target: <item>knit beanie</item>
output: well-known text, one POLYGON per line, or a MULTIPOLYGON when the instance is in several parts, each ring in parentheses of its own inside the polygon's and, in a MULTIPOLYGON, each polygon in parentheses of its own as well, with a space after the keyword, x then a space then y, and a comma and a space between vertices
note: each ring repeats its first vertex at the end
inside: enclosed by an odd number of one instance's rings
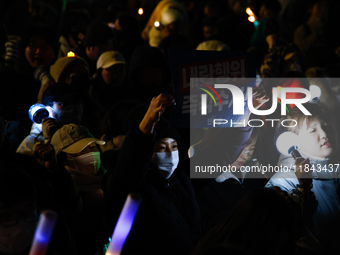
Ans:
POLYGON ((104 22, 100 20, 94 20, 89 26, 86 33, 85 37, 84 42, 85 47, 89 47, 98 45, 99 44, 103 44, 112 42, 116 43, 116 37, 114 33, 110 27, 104 22))
POLYGON ((50 68, 50 73, 53 78, 56 81, 54 82, 59 82, 59 79, 60 77, 67 68, 68 66, 75 65, 80 62, 84 64, 88 68, 89 68, 87 62, 82 58, 78 56, 69 57, 65 56, 58 59, 50 68))

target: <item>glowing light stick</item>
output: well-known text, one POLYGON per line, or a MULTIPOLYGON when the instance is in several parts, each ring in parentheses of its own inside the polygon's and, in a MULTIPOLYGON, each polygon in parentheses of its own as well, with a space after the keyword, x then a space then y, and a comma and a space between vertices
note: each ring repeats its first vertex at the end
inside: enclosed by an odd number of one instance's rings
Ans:
POLYGON ((144 11, 143 12, 143 8, 139 8, 138 13, 139 15, 143 15, 144 11))
POLYGON ((160 26, 160 22, 159 21, 155 21, 154 24, 155 27, 159 27, 160 26))
POLYGON ((35 104, 34 104, 30 107, 28 112, 29 116, 30 119, 34 122, 38 124, 41 124, 44 118, 50 117, 49 116, 50 114, 48 110, 45 105, 37 103, 35 104))
POLYGON ((311 100, 309 101, 313 102, 317 101, 320 97, 322 93, 321 94, 321 90, 319 86, 315 85, 310 85, 309 89, 311 94, 311 100))
POLYGON ((75 53, 71 51, 70 50, 67 54, 67 57, 75 57, 75 53))
POLYGON ((46 210, 42 212, 36 229, 34 238, 32 246, 29 255, 45 255, 53 232, 58 216, 56 212, 50 210, 46 210))
POLYGON ((284 132, 277 138, 276 145, 277 148, 280 153, 289 156, 287 155, 292 155, 294 158, 295 160, 297 157, 301 157, 301 156, 297 149, 298 149, 299 143, 299 139, 298 135, 290 131, 285 131, 287 132, 284 132))
POLYGON ((139 207, 141 200, 140 196, 136 194, 130 193, 127 197, 126 201, 123 208, 118 220, 112 236, 112 240, 105 255, 119 255, 121 252, 125 242, 129 234, 139 207))

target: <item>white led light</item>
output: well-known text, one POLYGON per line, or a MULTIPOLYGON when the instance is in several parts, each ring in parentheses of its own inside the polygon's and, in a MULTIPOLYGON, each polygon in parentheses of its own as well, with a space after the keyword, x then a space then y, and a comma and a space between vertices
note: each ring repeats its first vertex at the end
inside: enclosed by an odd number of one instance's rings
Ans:
POLYGON ((288 151, 292 146, 296 146, 299 147, 299 139, 298 135, 290 131, 287 131, 283 133, 277 138, 276 145, 277 148, 280 153, 288 156, 289 155, 290 155, 288 151))
POLYGON ((313 99, 316 98, 320 98, 321 94, 321 90, 319 86, 315 85, 310 85, 309 89, 311 94, 311 98, 313 99))

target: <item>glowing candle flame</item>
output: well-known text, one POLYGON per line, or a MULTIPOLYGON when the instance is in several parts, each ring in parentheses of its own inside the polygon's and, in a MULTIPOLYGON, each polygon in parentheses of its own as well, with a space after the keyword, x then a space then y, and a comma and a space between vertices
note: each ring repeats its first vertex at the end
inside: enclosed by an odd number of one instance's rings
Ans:
POLYGON ((67 54, 67 57, 75 57, 75 53, 71 51, 70 50, 67 54))
POLYGON ((143 12, 143 8, 139 8, 138 13, 139 15, 143 15, 144 11, 143 12))
POLYGON ((155 27, 159 27, 160 25, 161 24, 157 21, 155 21, 154 25, 155 27))

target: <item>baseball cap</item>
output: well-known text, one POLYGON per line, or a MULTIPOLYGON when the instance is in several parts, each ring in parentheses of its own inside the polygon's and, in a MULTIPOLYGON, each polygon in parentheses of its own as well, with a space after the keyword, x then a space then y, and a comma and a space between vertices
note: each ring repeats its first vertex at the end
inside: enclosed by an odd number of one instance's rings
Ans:
POLYGON ((97 69, 102 68, 108 68, 116 64, 122 64, 126 65, 126 63, 124 58, 119 52, 115 51, 108 51, 101 54, 97 61, 97 69))
POLYGON ((85 148, 92 143, 95 143, 100 145, 104 145, 106 141, 102 141, 98 139, 94 138, 87 128, 81 125, 73 124, 65 125, 56 131, 51 140, 51 143, 54 147, 57 156, 60 152, 64 152, 70 154, 75 154, 81 152, 85 148))

